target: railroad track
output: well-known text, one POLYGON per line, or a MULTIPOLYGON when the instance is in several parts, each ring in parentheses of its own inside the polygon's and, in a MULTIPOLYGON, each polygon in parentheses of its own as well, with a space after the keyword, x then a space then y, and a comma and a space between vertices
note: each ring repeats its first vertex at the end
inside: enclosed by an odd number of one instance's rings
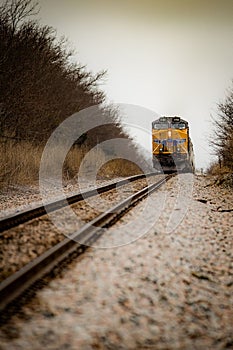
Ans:
POLYGON ((63 199, 50 202, 46 204, 46 208, 42 205, 37 206, 32 209, 22 211, 16 214, 10 215, 1 219, 0 220, 0 236, 7 230, 16 227, 20 224, 25 223, 33 219, 38 218, 42 216, 47 214, 48 212, 52 212, 60 209, 65 207, 65 206, 80 202, 84 199, 96 196, 96 192, 99 194, 109 191, 116 188, 116 186, 121 187, 129 182, 133 182, 143 178, 150 177, 156 175, 155 173, 150 173, 148 174, 141 174, 134 176, 129 177, 125 179, 87 191, 83 191, 82 193, 76 193, 66 197, 66 200, 63 199))
MULTIPOLYGON (((148 186, 133 194, 86 224, 82 228, 51 248, 0 283, 0 311, 3 311, 35 283, 49 273, 62 262, 69 258, 74 253, 77 255, 82 254, 84 250, 98 238, 101 234, 102 229, 110 226, 122 216, 125 212, 139 201, 161 187, 167 181, 175 174, 170 174, 157 182, 148 186)), ((5 220, 5 227, 13 227, 32 218, 37 217, 36 213, 41 217, 43 210, 38 206, 37 212, 33 208, 33 214, 18 214, 19 218, 12 217, 12 223, 10 217, 5 220)), ((131 177, 116 183, 98 188, 98 194, 113 188, 117 185, 125 184, 129 181, 135 181, 135 177, 131 177)), ((60 200, 51 204, 51 211, 60 209, 62 204, 60 200)), ((73 202, 76 195, 76 202, 83 199, 78 194, 67 199, 69 204, 73 202)), ((85 192, 85 198, 93 196, 97 189, 85 192)), ((150 174, 137 176, 137 179, 143 178, 147 176, 151 176, 156 174, 152 173, 150 174)))

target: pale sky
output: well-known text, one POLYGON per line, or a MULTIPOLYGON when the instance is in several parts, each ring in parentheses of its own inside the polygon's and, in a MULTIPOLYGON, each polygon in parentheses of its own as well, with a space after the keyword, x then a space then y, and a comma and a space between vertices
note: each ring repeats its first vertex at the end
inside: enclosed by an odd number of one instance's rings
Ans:
MULTIPOLYGON (((102 88, 111 102, 137 105, 150 110, 162 115, 180 115, 189 122, 195 152, 196 164, 198 168, 207 166, 210 160, 210 151, 207 139, 211 131, 210 115, 216 115, 217 105, 224 97, 233 77, 233 1, 228 0, 94 0, 39 0, 41 10, 39 15, 41 23, 50 25, 57 29, 58 36, 64 36, 68 38, 72 46, 76 51, 77 61, 87 65, 88 70, 95 72, 105 69, 109 72, 102 88)), ((156 119, 152 112, 141 116, 139 112, 124 118, 125 121, 135 124, 150 131, 152 119, 156 119)), ((138 133, 138 141, 151 151, 151 138, 146 134, 138 133)))

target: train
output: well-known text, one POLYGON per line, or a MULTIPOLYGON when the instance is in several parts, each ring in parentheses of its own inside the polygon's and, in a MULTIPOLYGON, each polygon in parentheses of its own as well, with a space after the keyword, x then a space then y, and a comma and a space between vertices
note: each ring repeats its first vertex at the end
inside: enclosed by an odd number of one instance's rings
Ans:
POLYGON ((168 172, 195 172, 194 154, 192 141, 191 141, 188 122, 179 116, 163 116, 158 119, 152 122, 152 156, 153 168, 159 171, 168 172))

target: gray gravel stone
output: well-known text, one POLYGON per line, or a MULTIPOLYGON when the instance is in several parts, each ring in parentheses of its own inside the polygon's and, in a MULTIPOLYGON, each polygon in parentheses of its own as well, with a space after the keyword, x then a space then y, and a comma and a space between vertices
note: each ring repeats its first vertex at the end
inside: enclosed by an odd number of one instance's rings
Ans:
MULTIPOLYGON (((194 349, 233 349, 233 221, 231 212, 221 212, 218 208, 232 208, 232 193, 215 186, 209 186, 210 179, 195 175, 193 191, 184 182, 192 182, 189 174, 183 174, 177 179, 173 179, 162 189, 151 196, 149 206, 135 229, 145 233, 129 244, 107 249, 90 248, 83 257, 73 262, 63 275, 50 282, 48 286, 39 292, 34 300, 23 308, 24 318, 15 316, 6 327, 1 330, 1 349, 85 349, 194 349), (14 337, 7 336, 12 327, 14 337), (163 204, 159 217, 155 215, 163 204), (167 225, 169 218, 174 228, 167 225), (184 192, 179 201, 179 195, 184 188, 184 192), (163 196, 167 199, 162 203, 163 196)), ((140 203, 124 217, 109 234, 127 235, 127 224, 134 221, 143 211, 146 203, 140 203)), ((107 244, 104 235, 99 242, 99 247, 107 244)))

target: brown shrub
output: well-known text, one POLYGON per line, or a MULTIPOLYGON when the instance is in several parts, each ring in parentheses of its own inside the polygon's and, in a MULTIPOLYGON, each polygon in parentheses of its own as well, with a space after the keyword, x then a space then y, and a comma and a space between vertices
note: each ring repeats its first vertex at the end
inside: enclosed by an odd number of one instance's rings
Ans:
MULTIPOLYGON (((26 185, 33 184, 38 186, 40 164, 43 151, 43 146, 37 146, 25 141, 17 142, 9 139, 7 142, 0 142, 0 152, 2 161, 0 167, 0 189, 6 189, 10 186, 15 185, 26 185)), ((65 160, 63 168, 63 181, 69 181, 73 179, 77 180, 77 175, 79 170, 88 178, 89 175, 94 173, 100 178, 112 178, 118 176, 129 176, 140 173, 141 171, 139 167, 130 161, 122 159, 118 159, 107 161, 107 157, 101 149, 94 149, 90 151, 85 146, 78 147, 74 146, 68 153, 65 160)), ((51 151, 51 159, 46 159, 48 166, 51 167, 54 160, 51 151)), ((59 153, 59 149, 55 151, 59 153)))

